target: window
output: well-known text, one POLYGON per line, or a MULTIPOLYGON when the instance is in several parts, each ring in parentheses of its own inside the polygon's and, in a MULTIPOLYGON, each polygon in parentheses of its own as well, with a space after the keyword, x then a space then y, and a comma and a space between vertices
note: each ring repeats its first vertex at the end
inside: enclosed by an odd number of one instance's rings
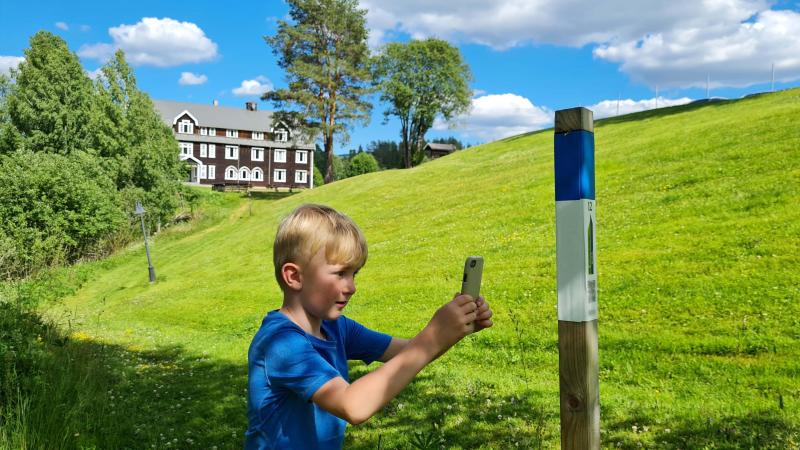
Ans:
POLYGON ((284 169, 275 169, 274 172, 273 177, 275 182, 286 182, 286 170, 284 169))
POLYGON ((262 132, 254 131, 252 134, 252 139, 255 140, 263 140, 264 138, 264 133, 262 132))
POLYGON ((182 156, 193 156, 193 143, 180 142, 179 145, 180 145, 181 153, 182 156))
POLYGON ((307 181, 307 171, 303 170, 298 170, 296 171, 295 172, 295 182, 297 183, 301 183, 305 184, 307 181))
POLYGON ((296 151, 295 154, 295 163, 302 164, 306 164, 307 162, 307 156, 308 152, 306 151, 296 151))
POLYGON ((238 130, 233 130, 229 129, 227 130, 226 131, 226 137, 233 138, 238 138, 238 130))
POLYGON ((254 181, 263 181, 263 173, 262 169, 258 168, 254 168, 252 171, 251 175, 251 179, 254 181))
POLYGON ((182 134, 193 134, 193 123, 188 119, 184 119, 179 122, 178 127, 178 132, 182 134))
POLYGON ((278 142, 286 142, 288 139, 288 132, 285 130, 277 130, 274 132, 275 136, 275 141, 278 142))
POLYGON ((204 165, 200 167, 200 179, 207 179, 208 177, 207 166, 204 165))
POLYGON ((216 136, 216 129, 214 128, 208 128, 208 135, 211 136, 216 136))
POLYGON ((212 180, 216 178, 215 173, 215 166, 213 165, 208 165, 207 167, 208 169, 207 173, 208 177, 207 178, 212 180))
POLYGON ((229 146, 225 146, 225 159, 230 159, 237 160, 239 157, 239 148, 238 146, 234 146, 228 145, 229 146))
POLYGON ((201 127, 200 130, 200 135, 206 136, 207 134, 208 136, 208 128, 204 127, 201 127))
POLYGON ((264 149, 262 148, 257 148, 255 147, 251 149, 251 160, 254 161, 264 161, 264 149))
POLYGON ((208 155, 208 148, 207 150, 208 145, 205 143, 201 143, 200 146, 200 157, 207 157, 208 155))
POLYGON ((215 148, 215 144, 208 144, 208 157, 211 158, 216 158, 215 148))
POLYGON ((232 166, 228 166, 225 171, 225 180, 237 180, 238 178, 238 172, 237 168, 232 166))
POLYGON ((286 150, 284 149, 275 149, 274 157, 274 161, 277 162, 286 162, 286 150))
POLYGON ((250 180, 250 170, 246 167, 241 167, 239 173, 239 179, 242 180, 250 180))

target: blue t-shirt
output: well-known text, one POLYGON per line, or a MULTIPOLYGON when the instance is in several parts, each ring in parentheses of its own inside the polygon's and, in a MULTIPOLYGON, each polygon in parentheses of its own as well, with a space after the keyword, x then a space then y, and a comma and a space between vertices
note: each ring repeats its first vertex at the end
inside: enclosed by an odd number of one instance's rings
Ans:
POLYGON ((377 359, 385 352, 391 341, 391 336, 371 330, 344 316, 332 321, 322 321, 321 328, 328 339, 324 340, 307 333, 279 310, 268 312, 252 342, 248 354, 249 378, 248 413, 249 426, 245 436, 245 449, 341 449, 347 422, 329 413, 311 401, 313 394, 328 381, 339 376, 349 382, 347 360, 362 360, 368 364, 377 359))

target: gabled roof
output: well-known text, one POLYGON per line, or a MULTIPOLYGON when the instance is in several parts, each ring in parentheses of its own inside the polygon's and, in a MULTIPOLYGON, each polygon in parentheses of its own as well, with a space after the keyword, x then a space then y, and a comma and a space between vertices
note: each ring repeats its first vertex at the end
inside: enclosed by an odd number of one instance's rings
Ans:
POLYGON ((427 143, 425 148, 430 148, 431 150, 435 150, 453 152, 457 149, 456 148, 454 144, 436 143, 427 143))
POLYGON ((218 128, 270 132, 273 125, 273 111, 251 111, 244 109, 185 102, 179 102, 163 100, 154 100, 153 102, 164 123, 171 127, 178 116, 185 112, 189 112, 197 121, 197 126, 218 128))

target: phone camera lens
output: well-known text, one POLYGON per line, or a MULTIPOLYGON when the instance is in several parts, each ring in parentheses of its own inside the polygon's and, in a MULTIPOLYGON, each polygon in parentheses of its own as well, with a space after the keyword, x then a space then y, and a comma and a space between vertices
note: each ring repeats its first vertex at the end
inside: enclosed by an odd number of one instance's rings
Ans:
POLYGON ((470 263, 470 267, 473 267, 473 269, 476 265, 476 260, 472 260, 470 263))

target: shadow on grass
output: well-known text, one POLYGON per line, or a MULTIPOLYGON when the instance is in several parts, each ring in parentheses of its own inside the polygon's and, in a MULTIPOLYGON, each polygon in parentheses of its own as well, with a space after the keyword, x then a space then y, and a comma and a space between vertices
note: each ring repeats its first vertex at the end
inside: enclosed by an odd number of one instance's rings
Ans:
POLYGON ((34 331, 27 346, 22 346, 24 331, 11 338, 11 348, 19 350, 15 364, 3 367, 3 392, 6 402, 0 406, 0 448, 95 449, 194 448, 241 449, 246 425, 246 366, 212 361, 201 355, 191 355, 179 347, 163 348, 156 351, 144 351, 96 342, 79 332, 67 337, 29 313, 24 313, 25 326, 21 330, 34 331))
MULTIPOLYGON (((279 200, 296 194, 300 192, 300 190, 296 190, 292 192, 284 191, 249 191, 249 197, 255 200, 279 200)), ((248 194, 242 194, 243 197, 247 197, 248 194)))
MULTIPOLYGON (((530 390, 507 396, 495 395, 495 385, 477 380, 465 381, 456 387, 436 379, 437 375, 424 372, 394 400, 365 424, 349 429, 345 442, 345 449, 421 449, 458 448, 465 449, 488 448, 515 448, 536 449, 551 448, 548 443, 558 439, 557 411, 543 401, 548 396, 540 392, 530 390)), ((356 365, 351 368, 351 382, 367 373, 371 370, 362 365, 356 365)))
POLYGON ((754 411, 742 416, 728 415, 720 418, 702 417, 679 420, 652 430, 640 424, 651 422, 648 417, 636 417, 609 424, 610 431, 637 430, 619 437, 609 439, 604 445, 615 448, 630 449, 652 448, 659 449, 723 449, 727 450, 746 449, 762 449, 787 450, 800 448, 800 429, 778 411, 754 411))

